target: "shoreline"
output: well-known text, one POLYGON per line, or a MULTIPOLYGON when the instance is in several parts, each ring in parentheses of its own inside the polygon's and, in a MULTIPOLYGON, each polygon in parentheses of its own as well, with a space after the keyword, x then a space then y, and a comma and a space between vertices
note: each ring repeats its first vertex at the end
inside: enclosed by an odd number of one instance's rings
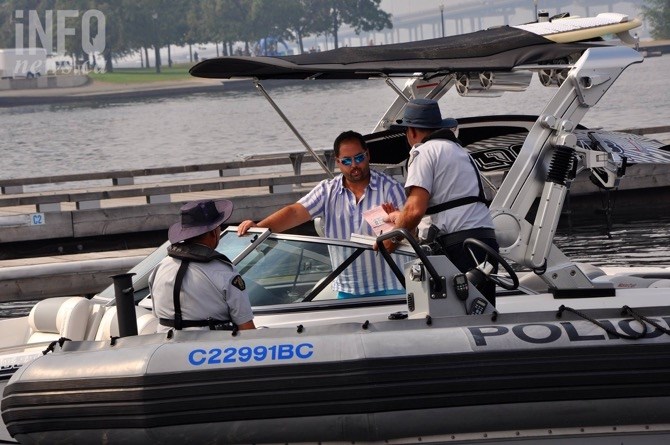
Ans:
MULTIPOLYGON (((159 81, 146 83, 126 84, 109 83, 91 79, 88 83, 80 87, 60 88, 42 88, 0 91, 0 109, 24 106, 43 105, 51 105, 92 102, 101 100, 114 101, 178 96, 199 93, 215 93, 236 91, 254 91, 255 87, 251 79, 205 79, 196 77, 178 81, 159 81)), ((275 79, 263 81, 264 86, 269 89, 299 83, 304 81, 291 79, 275 79)), ((324 82, 349 82, 346 80, 325 80, 324 82)))
MULTIPOLYGON (((39 105, 61 104, 105 100, 116 100, 161 97, 192 94, 203 92, 218 92, 231 89, 230 87, 240 81, 226 81, 194 78, 181 81, 164 81, 136 84, 117 84, 91 80, 85 86, 66 88, 48 88, 13 90, 7 90, 0 92, 0 108, 7 108, 20 106, 39 105)), ((244 85, 238 84, 236 89, 244 85)))

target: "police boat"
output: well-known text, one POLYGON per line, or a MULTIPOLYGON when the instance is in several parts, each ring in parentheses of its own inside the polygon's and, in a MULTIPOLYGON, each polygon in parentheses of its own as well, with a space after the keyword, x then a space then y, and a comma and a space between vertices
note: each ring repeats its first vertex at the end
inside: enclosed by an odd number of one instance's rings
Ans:
MULTIPOLYGON (((493 279, 509 289, 519 284, 513 269, 506 277, 486 276, 486 265, 462 275, 444 256, 428 256, 406 231, 400 229, 379 238, 404 235, 418 257, 407 263, 403 275, 407 291, 405 312, 390 313, 386 320, 278 327, 248 331, 171 331, 166 334, 127 335, 102 341, 56 341, 52 351, 18 369, 3 392, 2 416, 9 432, 21 443, 375 443, 502 443, 520 439, 551 442, 556 439, 578 443, 595 438, 670 439, 670 307, 576 309, 559 303, 554 311, 497 312, 471 284, 479 279, 493 279)), ((128 275, 125 283, 115 283, 119 301, 131 283, 128 275)), ((604 288, 594 294, 616 298, 617 289, 604 288)), ((471 239, 470 249, 485 248, 471 239)))
POLYGON ((439 97, 465 80, 462 73, 489 73, 483 78, 498 79, 496 94, 518 88, 518 74, 537 74, 559 88, 539 116, 527 122, 526 134, 490 205, 501 253, 487 252, 504 266, 505 274, 494 275, 487 260, 463 276, 444 256, 430 255, 405 232, 382 235, 406 237, 402 269, 381 252, 407 291, 401 296, 337 300, 329 284, 375 241, 368 239, 336 240, 255 230, 240 239, 229 227, 218 249, 232 259, 247 281, 259 329, 252 331, 175 331, 157 335, 146 283, 148 273, 166 254, 164 245, 94 299, 68 297, 40 301, 26 318, 1 320, 2 419, 9 435, 22 443, 121 442, 167 443, 436 442, 504 443, 514 440, 581 442, 589 440, 664 441, 670 438, 670 413, 666 408, 670 389, 668 292, 670 271, 664 267, 614 271, 572 261, 552 242, 567 193, 582 173, 608 189, 617 186, 627 173, 627 154, 595 135, 580 136, 580 119, 596 104, 628 66, 643 61, 638 52, 623 46, 604 46, 596 42, 557 43, 521 28, 502 28, 433 41, 281 58, 221 58, 200 62, 191 73, 203 77, 253 76, 262 93, 260 80, 268 78, 384 78, 391 86, 395 77, 409 78, 375 131, 380 139, 396 137, 384 129, 400 115, 409 97, 439 97), (493 280, 499 286, 494 308, 476 289, 481 280, 493 280), (329 248, 349 249, 350 258, 338 266, 330 263, 329 248), (518 264, 524 271, 516 273, 507 261, 518 264))

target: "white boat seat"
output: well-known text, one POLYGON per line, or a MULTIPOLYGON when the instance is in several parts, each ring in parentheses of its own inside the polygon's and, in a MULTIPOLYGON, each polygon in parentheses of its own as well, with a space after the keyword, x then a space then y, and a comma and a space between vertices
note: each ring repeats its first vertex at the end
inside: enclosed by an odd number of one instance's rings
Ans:
POLYGON ((85 340, 94 340, 97 333, 104 314, 108 308, 101 304, 91 304, 91 311, 87 328, 85 340))
POLYGON ((53 341, 63 337, 73 340, 84 340, 91 310, 91 305, 89 300, 83 297, 57 297, 43 300, 37 303, 31 310, 28 318, 31 331, 27 343, 33 343, 53 341))
MULTIPOLYGON (((119 337, 119 330, 117 316, 117 307, 109 307, 106 311, 100 323, 95 339, 96 341, 107 340, 111 337, 119 337)), ((158 326, 158 320, 153 314, 151 310, 137 305, 135 308, 137 323, 138 335, 155 334, 158 326)))
POLYGON ((650 284, 649 288, 670 288, 670 279, 660 279, 650 284))

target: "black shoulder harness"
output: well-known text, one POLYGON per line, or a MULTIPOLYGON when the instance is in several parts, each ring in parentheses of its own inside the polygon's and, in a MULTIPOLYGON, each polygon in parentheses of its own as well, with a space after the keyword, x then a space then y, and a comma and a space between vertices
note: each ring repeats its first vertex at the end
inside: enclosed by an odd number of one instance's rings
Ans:
MULTIPOLYGON (((479 191, 479 195, 460 198, 443 203, 428 207, 425 213, 426 215, 430 215, 438 213, 461 206, 477 202, 483 202, 487 207, 490 203, 490 201, 486 199, 479 171, 476 166, 471 156, 468 155, 471 164, 477 176, 479 191)), ((448 129, 440 129, 431 134, 422 141, 424 143, 430 140, 439 139, 446 139, 460 145, 460 141, 457 139, 452 131, 448 129)))
MULTIPOLYGON (((209 247, 197 244, 174 244, 169 247, 167 252, 170 257, 180 259, 181 263, 176 276, 173 291, 173 301, 175 314, 174 325, 174 329, 181 330, 184 324, 182 317, 180 302, 180 293, 184 276, 191 261, 204 263, 217 260, 232 266, 232 262, 224 255, 209 247)), ((207 321, 191 321, 189 325, 196 326, 201 325, 206 326, 207 321)))

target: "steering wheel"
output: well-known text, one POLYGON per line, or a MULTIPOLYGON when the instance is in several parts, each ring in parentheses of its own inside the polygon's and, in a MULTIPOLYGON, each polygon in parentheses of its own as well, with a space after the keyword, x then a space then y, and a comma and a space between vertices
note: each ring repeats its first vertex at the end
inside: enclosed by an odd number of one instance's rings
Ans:
POLYGON ((478 239, 468 238, 463 243, 464 248, 466 248, 472 257, 475 264, 478 264, 478 269, 486 276, 487 279, 507 290, 515 290, 519 285, 519 279, 515 272, 502 256, 488 245, 478 239), (479 267, 481 264, 473 251, 474 246, 475 247, 482 250, 485 254, 484 262, 488 262, 489 256, 495 259, 504 269, 509 274, 509 278, 493 273, 486 273, 481 269, 479 267), (512 281, 512 284, 507 281, 508 279, 512 281))

